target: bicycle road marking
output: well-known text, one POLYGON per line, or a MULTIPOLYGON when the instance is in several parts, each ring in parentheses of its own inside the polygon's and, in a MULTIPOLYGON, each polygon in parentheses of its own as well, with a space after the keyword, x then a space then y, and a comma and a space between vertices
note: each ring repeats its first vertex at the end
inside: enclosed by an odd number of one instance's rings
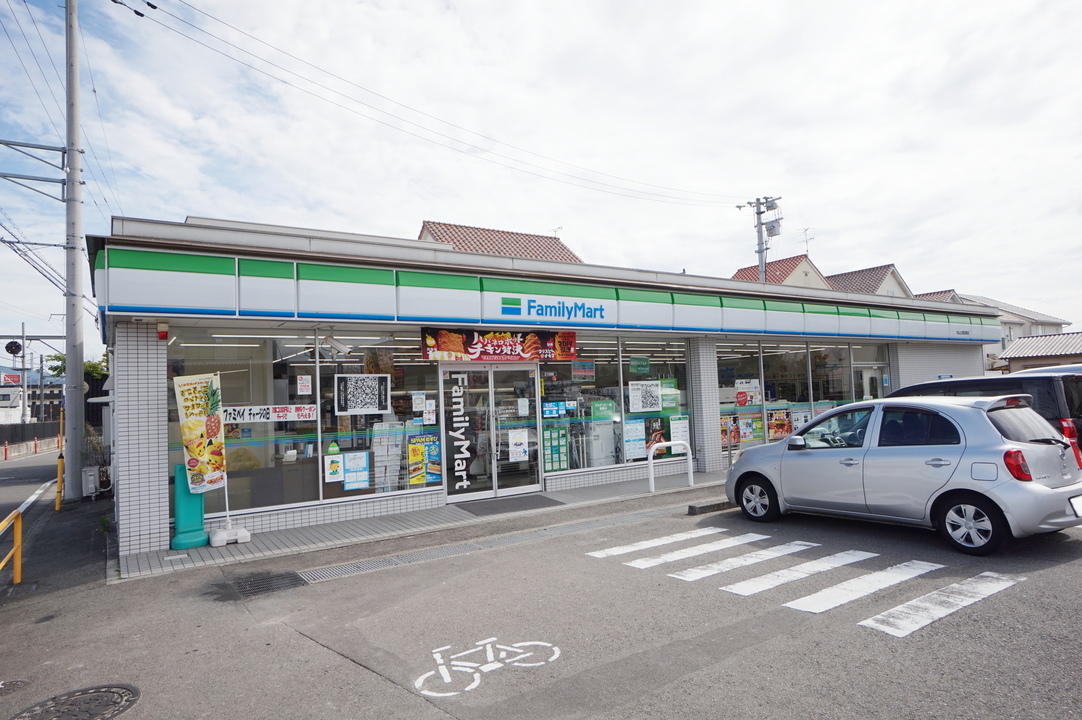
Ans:
POLYGON ((666 563, 680 560, 739 545, 766 539, 771 537, 754 533, 749 533, 739 536, 726 538, 714 542, 698 545, 657 556, 644 558, 623 564, 633 567, 643 569, 666 563))
POLYGON ((720 588, 722 590, 745 596, 754 594, 822 572, 873 557, 878 557, 879 554, 861 551, 851 550, 842 552, 785 569, 720 588))
POLYGON ((614 547, 594 552, 586 553, 589 557, 602 558, 624 554, 700 537, 707 535, 725 532, 726 528, 702 528, 694 530, 638 542, 632 544, 614 547))
POLYGON ((734 569, 780 557, 814 547, 819 547, 819 544, 800 541, 796 541, 752 552, 717 562, 669 574, 669 577, 690 581, 697 580, 734 569))
POLYGON ((896 637, 903 637, 973 603, 1025 580, 1027 578, 1007 576, 992 572, 986 572, 948 586, 896 607, 857 624, 885 632, 896 637))
POLYGON ((878 591, 928 572, 943 568, 943 565, 914 560, 849 580, 834 586, 785 604, 784 607, 815 613, 821 613, 878 591))

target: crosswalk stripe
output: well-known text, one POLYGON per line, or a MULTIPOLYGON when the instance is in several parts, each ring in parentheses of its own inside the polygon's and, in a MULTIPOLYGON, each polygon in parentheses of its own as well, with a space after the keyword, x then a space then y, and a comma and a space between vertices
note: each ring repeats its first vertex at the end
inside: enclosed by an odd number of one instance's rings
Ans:
POLYGON ((754 594, 825 571, 877 556, 879 554, 861 551, 846 551, 811 561, 772 573, 723 587, 719 589, 745 596, 754 594))
POLYGON ((783 606, 812 613, 820 613, 933 570, 940 569, 943 565, 919 561, 910 561, 883 570, 858 577, 789 603, 783 606))
POLYGON ((876 629, 897 637, 903 637, 937 620, 1026 579, 1002 575, 992 572, 984 573, 928 594, 859 623, 860 625, 876 629))
POLYGON ((768 536, 752 533, 739 536, 727 538, 717 541, 670 552, 665 554, 624 563, 629 566, 641 569, 647 568, 666 563, 684 559, 735 546, 770 538, 768 536))
POLYGON ((748 553, 736 557, 670 574, 671 577, 688 581, 693 581, 738 568, 772 559, 813 547, 818 547, 818 544, 800 541, 785 544, 748 553))
POLYGON ((707 535, 725 532, 725 528, 701 528, 672 535, 664 536, 627 545, 618 546, 585 554, 597 558, 601 558, 624 554, 700 537, 707 535))

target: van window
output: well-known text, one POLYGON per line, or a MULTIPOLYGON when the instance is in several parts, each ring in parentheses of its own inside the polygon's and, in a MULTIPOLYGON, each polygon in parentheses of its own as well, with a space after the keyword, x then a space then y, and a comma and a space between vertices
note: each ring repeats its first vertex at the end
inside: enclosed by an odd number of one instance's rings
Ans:
POLYGON ((1068 413, 1071 418, 1078 419, 1082 419, 1082 376, 1067 376, 1062 378, 1063 387, 1066 399, 1068 413))
MULTIPOLYGON (((959 380, 942 383, 929 383, 927 387, 920 385, 912 386, 904 391, 904 395, 952 395, 970 397, 1028 394, 1033 396, 1033 409, 1042 417, 1058 426, 1058 420, 1061 416, 1055 390, 1055 379, 1051 377, 1005 377, 997 378, 959 380)), ((1078 416, 1082 416, 1082 377, 1079 377, 1075 392, 1077 400, 1075 407, 1079 408, 1078 416)))

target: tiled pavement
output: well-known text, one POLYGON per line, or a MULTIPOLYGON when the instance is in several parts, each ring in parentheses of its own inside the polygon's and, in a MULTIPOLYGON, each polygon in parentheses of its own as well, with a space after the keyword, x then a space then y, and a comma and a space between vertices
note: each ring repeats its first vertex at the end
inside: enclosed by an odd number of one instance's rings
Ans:
MULTIPOLYGON (((183 550, 158 551, 110 558, 107 579, 112 582, 157 575, 191 568, 231 564, 258 559, 333 548, 474 524, 513 514, 546 512, 558 514, 561 508, 622 500, 649 495, 647 480, 633 480, 561 491, 541 493, 520 498, 542 498, 559 503, 550 507, 480 515, 466 510, 460 505, 448 505, 433 509, 270 532, 253 534, 250 542, 242 544, 233 543, 220 547, 205 546, 183 550)), ((688 488, 686 474, 655 478, 656 494, 673 494, 673 504, 679 504, 678 492, 688 488)), ((694 488, 717 486, 719 498, 723 499, 724 473, 695 473, 694 488)), ((242 517, 234 521, 237 526, 244 526, 242 517)))

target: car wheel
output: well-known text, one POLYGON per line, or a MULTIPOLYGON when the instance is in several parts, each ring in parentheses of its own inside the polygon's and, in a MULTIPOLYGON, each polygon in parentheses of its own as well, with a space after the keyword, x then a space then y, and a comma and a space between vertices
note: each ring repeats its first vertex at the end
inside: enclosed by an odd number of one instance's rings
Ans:
POLYGON ((771 522, 777 519, 780 514, 776 492, 770 482, 760 477, 755 477, 742 482, 738 489, 737 498, 743 513, 748 519, 757 522, 771 522))
POLYGON ((1009 533, 1009 527, 1001 511, 995 503, 985 497, 974 495, 964 495, 950 499, 939 506, 936 515, 937 530, 944 540, 955 549, 966 554, 981 556, 992 554, 1001 547, 1006 540, 1009 533))

